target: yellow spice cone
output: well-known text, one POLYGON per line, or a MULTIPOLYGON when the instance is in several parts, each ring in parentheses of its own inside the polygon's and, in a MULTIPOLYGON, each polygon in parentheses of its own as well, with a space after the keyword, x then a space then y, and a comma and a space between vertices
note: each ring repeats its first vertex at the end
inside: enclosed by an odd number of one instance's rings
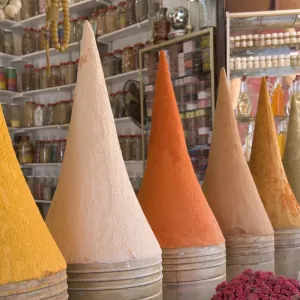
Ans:
MULTIPOLYGON (((7 284, 18 283, 35 279, 41 279, 67 269, 65 261, 46 226, 41 216, 22 173, 14 151, 1 108, 0 109, 0 213, 0 298, 3 299, 1 296, 1 289, 7 284)), ((27 289, 23 287, 24 292, 27 289)))
POLYGON ((269 95, 265 78, 263 78, 259 98, 254 136, 252 150, 249 165, 255 182, 262 200, 270 219, 274 229, 285 229, 300 228, 300 207, 290 187, 282 163, 281 158, 271 105, 269 99, 269 95))
POLYGON ((217 106, 216 109, 211 148, 208 163, 208 167, 203 185, 203 191, 219 223, 225 237, 246 235, 251 236, 273 234, 273 229, 267 214, 263 206, 259 195, 246 161, 244 157, 237 127, 226 77, 225 70, 221 69, 217 106))
POLYGON ((283 163, 288 180, 294 194, 298 202, 300 202, 300 123, 299 112, 296 99, 295 100, 295 96, 292 101, 290 117, 288 129, 286 145, 284 159, 283 163))

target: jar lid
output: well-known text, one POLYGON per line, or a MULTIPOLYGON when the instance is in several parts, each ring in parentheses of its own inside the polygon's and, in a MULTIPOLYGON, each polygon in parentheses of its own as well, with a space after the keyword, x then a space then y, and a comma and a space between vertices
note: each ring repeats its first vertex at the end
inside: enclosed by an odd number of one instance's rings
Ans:
POLYGON ((42 69, 40 70, 44 70, 48 67, 44 66, 40 68, 42 69))
POLYGON ((272 37, 275 38, 273 37, 278 37, 278 34, 276 33, 272 33, 272 37))
POLYGON ((112 5, 107 8, 109 9, 116 9, 118 7, 116 6, 112 5))
POLYGON ((101 9, 97 12, 102 13, 106 13, 107 9, 103 8, 105 9, 101 9))
POLYGON ((241 38, 242 39, 246 39, 246 35, 242 35, 241 38))
POLYGON ((58 65, 52 65, 49 67, 54 68, 56 68, 60 66, 58 65))
POLYGON ((234 41, 234 37, 230 37, 230 41, 234 41))
POLYGON ((114 53, 123 53, 123 50, 121 49, 118 49, 114 50, 114 53))
POLYGON ((258 34, 254 34, 253 37, 255 39, 256 39, 260 36, 258 34))
POLYGON ((31 29, 27 27, 23 29, 25 30, 23 31, 29 31, 31 29))
POLYGON ((66 65, 68 63, 64 62, 62 62, 60 63, 61 67, 62 65, 66 65))
POLYGON ((284 59, 285 57, 285 55, 279 55, 279 59, 284 59))
POLYGON ((289 32, 285 32, 284 35, 286 37, 290 37, 290 33, 289 32))
POLYGON ((24 67, 27 68, 32 68, 33 66, 33 64, 25 64, 24 67))
POLYGON ((103 56, 103 57, 112 56, 113 56, 113 53, 105 53, 103 56))
POLYGON ((72 22, 75 22, 79 19, 77 18, 73 18, 69 20, 72 22))
POLYGON ((234 39, 237 41, 240 40, 240 36, 236 36, 234 39))
POLYGON ((249 34, 251 35, 247 35, 248 40, 249 38, 253 38, 253 35, 249 34))
POLYGON ((127 5, 127 2, 126 1, 122 1, 118 3, 118 7, 119 6, 127 5))
POLYGON ((266 34, 266 36, 265 34, 266 38, 271 38, 271 34, 266 34))
POLYGON ((294 31, 289 34, 292 36, 296 36, 296 32, 294 31))
POLYGON ((128 46, 124 47, 124 50, 132 50, 134 48, 131 46, 128 46))
POLYGON ((127 93, 127 91, 125 91, 121 90, 117 92, 117 94, 126 95, 127 93))
POLYGON ((247 60, 247 58, 246 57, 242 57, 241 60, 242 62, 246 62, 247 60))
POLYGON ((36 104, 34 101, 30 100, 25 102, 28 104, 36 104))
POLYGON ((278 59, 278 55, 275 55, 271 58, 274 60, 278 59))
POLYGON ((267 61, 268 60, 271 60, 272 58, 272 56, 266 56, 267 61))
POLYGON ((76 63, 79 63, 79 57, 76 61, 76 63))
POLYGON ((265 56, 260 56, 259 59, 261 60, 265 60, 265 56))
POLYGON ((108 96, 112 96, 113 97, 117 95, 117 93, 112 93, 108 96))
POLYGON ((282 33, 278 33, 278 37, 283 37, 285 35, 282 33))
POLYGON ((265 34, 260 34, 259 36, 261 39, 265 37, 265 34))
POLYGON ((134 44, 134 47, 142 47, 146 46, 142 43, 138 43, 134 44))
POLYGON ((88 20, 88 17, 86 16, 81 16, 77 19, 86 20, 88 20))
POLYGON ((60 24, 60 25, 64 23, 63 21, 59 21, 58 24, 60 24))

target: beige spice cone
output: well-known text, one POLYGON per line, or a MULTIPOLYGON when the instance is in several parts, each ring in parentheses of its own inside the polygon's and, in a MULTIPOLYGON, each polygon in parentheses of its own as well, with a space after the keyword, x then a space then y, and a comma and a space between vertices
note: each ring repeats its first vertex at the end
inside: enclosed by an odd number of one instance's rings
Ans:
POLYGON ((144 215, 131 185, 121 153, 105 81, 94 34, 89 22, 84 22, 83 37, 81 44, 81 54, 72 115, 65 154, 58 185, 46 222, 57 243, 66 259, 68 264, 84 264, 120 262, 157 257, 161 257, 161 249, 144 215))
POLYGON ((300 127, 299 108, 298 110, 297 102, 294 97, 292 100, 291 110, 286 143, 285 154, 283 163, 288 180, 292 190, 298 202, 300 202, 300 146, 300 127))
POLYGON ((244 156, 239 136, 230 94, 227 82, 225 70, 221 70, 217 104, 213 130, 212 141, 208 164, 208 167, 203 185, 203 191, 219 223, 225 238, 244 235, 245 236, 256 236, 269 235, 273 234, 273 230, 270 221, 262 203, 258 192, 244 156))
POLYGON ((300 207, 292 191, 287 179, 281 159, 274 119, 269 98, 266 79, 263 77, 259 98, 252 150, 249 164, 253 177, 262 200, 270 219, 274 229, 285 229, 300 228, 300 207))

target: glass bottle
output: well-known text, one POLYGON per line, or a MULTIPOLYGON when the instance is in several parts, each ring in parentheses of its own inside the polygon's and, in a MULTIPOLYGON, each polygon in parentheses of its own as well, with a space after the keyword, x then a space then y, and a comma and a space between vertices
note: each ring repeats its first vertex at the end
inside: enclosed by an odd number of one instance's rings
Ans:
POLYGON ((133 68, 134 70, 138 70, 140 67, 139 61, 139 57, 140 49, 141 51, 144 47, 144 44, 142 43, 138 43, 134 45, 133 52, 133 68))
POLYGON ((116 49, 114 52, 114 69, 115 73, 114 73, 115 75, 122 74, 122 63, 123 51, 120 49, 116 49))
POLYGON ((135 0, 128 0, 127 3, 126 7, 127 11, 127 15, 126 16, 127 20, 127 24, 128 26, 132 25, 136 22, 135 13, 135 0))
POLYGON ((199 19, 200 23, 199 25, 200 29, 207 27, 216 27, 216 0, 199 0, 199 19))
POLYGON ((31 13, 32 11, 32 16, 33 16, 39 15, 39 0, 32 0, 31 6, 32 4, 32 9, 31 13))
POLYGON ((94 12, 89 19, 89 21, 91 25, 95 35, 96 35, 97 31, 97 14, 98 13, 94 12))
POLYGON ((76 35, 76 26, 77 18, 74 18, 70 19, 70 38, 69 43, 73 43, 76 42, 75 33, 76 35))
POLYGON ((252 104, 248 96, 248 93, 247 80, 246 76, 243 76, 242 80, 240 94, 237 103, 236 113, 239 120, 247 119, 251 116, 252 104))
POLYGON ((272 107, 273 115, 276 117, 280 116, 284 116, 284 93, 281 84, 281 77, 277 77, 276 80, 275 84, 275 88, 273 92, 272 99, 272 107))
POLYGON ((112 5, 113 6, 109 6, 107 10, 105 19, 106 23, 106 33, 111 33, 117 30, 117 7, 112 5))
POLYGON ((33 69, 32 78, 32 86, 33 90, 39 90, 40 88, 40 69, 36 68, 33 69))
POLYGON ((250 122, 249 124, 248 133, 245 139, 245 147, 246 145, 245 152, 245 157, 247 161, 250 161, 251 151, 252 151, 252 147, 254 132, 254 128, 255 124, 254 122, 250 122))
POLYGON ((33 152, 33 146, 30 140, 29 136, 21 136, 21 139, 18 145, 18 159, 20 164, 24 164, 33 163, 33 157, 34 159, 33 152))
POLYGON ((29 28, 25 28, 22 37, 22 54, 25 55, 33 52, 32 42, 32 38, 30 29, 29 28))
POLYGON ((40 70, 39 75, 40 73, 40 89, 44 89, 48 88, 48 82, 47 69, 46 67, 42 67, 40 70))
POLYGON ((39 49, 40 51, 45 50, 46 50, 47 42, 46 37, 45 39, 46 28, 44 27, 42 27, 39 32, 39 49))
POLYGON ((33 127, 34 125, 34 112, 36 107, 36 103, 33 101, 27 101, 24 106, 23 115, 23 126, 26 127, 33 127))
POLYGON ((14 38, 11 30, 5 29, 2 32, 1 40, 3 47, 3 52, 7 54, 14 55, 14 38))
POLYGON ((34 52, 39 51, 39 29, 34 28, 31 30, 32 44, 32 51, 34 52))
POLYGON ((148 17, 148 1, 146 0, 135 0, 135 6, 136 22, 141 22, 147 19, 148 17))
POLYGON ((40 104, 37 104, 35 109, 34 112, 34 126, 43 126, 44 124, 44 105, 40 104))
POLYGON ((40 163, 50 163, 51 156, 51 152, 50 145, 49 141, 44 141, 46 140, 42 141, 40 151, 40 163))
POLYGON ((158 19, 155 25, 155 38, 156 42, 162 42, 167 40, 168 39, 168 35, 170 31, 170 24, 168 20, 167 19, 167 8, 161 7, 159 8, 158 19))
POLYGON ((23 91, 28 91, 32 90, 32 83, 33 65, 31 64, 25 64, 23 73, 22 74, 22 85, 23 91))
POLYGON ((16 128, 20 128, 21 126, 21 115, 20 106, 18 104, 14 103, 13 103, 11 104, 10 105, 10 110, 9 108, 10 115, 10 119, 9 117, 10 122, 9 122, 11 127, 16 128))
POLYGON ((126 27, 127 25, 127 2, 123 1, 122 1, 118 3, 117 8, 117 27, 118 29, 122 29, 126 27))
POLYGON ((106 34, 106 14, 107 10, 105 9, 100 9, 97 16, 97 30, 96 34, 98 37, 103 35, 106 34))
POLYGON ((286 141, 285 123, 285 120, 281 120, 279 124, 279 128, 278 139, 279 146, 281 157, 282 160, 284 157, 286 141))
POLYGON ((22 0, 21 15, 21 19, 24 20, 29 18, 32 17, 32 11, 31 7, 32 5, 31 0, 22 0))

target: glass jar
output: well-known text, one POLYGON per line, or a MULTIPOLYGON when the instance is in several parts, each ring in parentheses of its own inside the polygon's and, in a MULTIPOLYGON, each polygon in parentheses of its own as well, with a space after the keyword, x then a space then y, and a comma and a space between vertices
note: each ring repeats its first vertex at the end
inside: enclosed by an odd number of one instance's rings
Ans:
POLYGON ((11 30, 5 29, 2 32, 2 38, 3 52, 7 54, 14 55, 14 38, 11 30))
POLYGON ((105 53, 102 60, 102 64, 104 76, 106 78, 110 77, 114 75, 114 58, 113 53, 105 53))
POLYGON ((39 29, 32 28, 30 31, 31 32, 32 46, 32 52, 36 52, 39 51, 39 29))
POLYGON ((272 56, 266 56, 266 68, 271 68, 272 66, 272 56))
POLYGON ((249 57, 247 61, 247 69, 251 69, 250 70, 254 68, 259 68, 259 57, 254 57, 256 58, 250 57, 249 57))
POLYGON ((265 68, 266 67, 266 63, 265 56, 261 56, 260 58, 259 56, 259 67, 261 68, 265 68))
POLYGON ((127 25, 127 2, 123 1, 122 1, 118 3, 117 8, 117 29, 122 29, 129 25, 127 25))
POLYGON ((44 105, 40 104, 37 104, 35 109, 34 112, 34 126, 39 126, 39 127, 44 125, 44 105))
POLYGON ((60 72, 60 79, 61 85, 66 85, 66 81, 67 67, 67 63, 63 62, 61 63, 60 64, 59 70, 60 72))
POLYGON ((105 19, 106 25, 106 33, 110 33, 116 31, 117 29, 118 22, 117 21, 117 7, 112 5, 113 6, 109 6, 107 10, 105 19))
POLYGON ((70 19, 70 36, 69 43, 73 43, 76 42, 76 26, 77 18, 74 18, 70 19))
POLYGON ((59 21, 58 24, 57 29, 58 41, 61 45, 63 42, 64 30, 64 26, 63 21, 59 21))
POLYGON ((234 39, 235 43, 234 41, 235 48, 237 48, 241 47, 240 36, 236 36, 234 39))
POLYGON ((199 0, 199 27, 200 29, 208 27, 216 27, 216 15, 217 1, 215 0, 199 0))
MULTIPOLYGON (((66 70, 65 83, 66 85, 70 84, 74 84, 76 81, 76 62, 73 62, 71 61, 66 64, 66 70)), ((61 80, 61 83, 63 83, 63 80, 61 80)))
POLYGON ((122 72, 124 73, 133 71, 133 47, 125 47, 123 50, 123 55, 122 68, 122 72))
POLYGON ((123 140, 124 146, 124 157, 123 157, 125 161, 131 161, 132 159, 132 139, 130 135, 125 135, 123 140))
POLYGON ((39 32, 39 50, 41 50, 39 51, 46 50, 47 45, 47 41, 45 37, 46 29, 45 27, 42 27, 39 32))
POLYGON ((146 0, 135 0, 135 6, 136 22, 141 22, 147 19, 148 17, 148 1, 146 0))
POLYGON ((290 38, 291 44, 295 45, 296 43, 297 45, 297 36, 295 31, 294 31, 290 33, 290 38))
POLYGON ((135 15, 135 0, 128 0, 127 3, 126 8, 127 16, 126 14, 127 24, 128 26, 132 25, 136 22, 135 15))
POLYGON ((117 118, 121 118, 126 117, 127 113, 125 112, 127 111, 126 108, 125 98, 127 93, 126 91, 119 91, 118 90, 116 98, 118 100, 116 101, 118 109, 117 112, 118 113, 116 117, 117 118))
POLYGON ((138 43, 134 45, 133 52, 133 69, 135 70, 140 69, 139 62, 139 54, 140 50, 142 50, 143 49, 145 45, 141 43, 138 43))
POLYGON ((278 34, 276 33, 272 33, 271 38, 272 44, 273 46, 277 46, 279 44, 278 41, 278 34))
POLYGON ((253 35, 247 35, 246 38, 247 47, 253 47, 254 43, 253 42, 253 35))
POLYGON ((42 141, 38 140, 36 140, 36 143, 34 149, 34 163, 40 163, 40 152, 42 141))
POLYGON ((47 7, 47 0, 39 0, 39 10, 40 14, 46 13, 47 7))
POLYGON ((300 31, 297 31, 297 35, 296 33, 297 38, 297 42, 299 45, 300 41, 300 31))
POLYGON ((247 58, 246 57, 242 57, 241 60, 241 68, 243 69, 247 69, 247 58))
POLYGON ((22 74, 22 88, 24 92, 32 90, 32 83, 33 65, 31 64, 25 64, 23 73, 22 74))
POLYGON ((45 121, 45 125, 53 125, 53 119, 54 109, 54 105, 51 103, 47 105, 47 110, 44 110, 48 112, 47 113, 45 121))
POLYGON ((253 37, 253 46, 255 47, 259 47, 259 35, 258 34, 254 34, 253 37))
MULTIPOLYGON (((147 117, 152 117, 153 100, 154 98, 154 86, 152 85, 148 85, 145 87, 146 105, 146 113, 147 117)), ((178 105, 179 104, 178 101, 179 98, 177 97, 176 97, 178 105)), ((181 107, 179 105, 179 107, 179 111, 181 107)))
POLYGON ((36 16, 40 14, 39 9, 39 0, 32 0, 31 2, 32 8, 31 6, 32 12, 32 16, 36 16))
POLYGON ((11 127, 14 128, 20 128, 21 126, 21 110, 19 105, 15 103, 11 103, 13 104, 10 104, 10 119, 9 117, 10 122, 9 122, 11 127))
POLYGON ((266 45, 265 38, 265 34, 260 34, 259 37, 259 45, 260 47, 264 47, 266 45))
POLYGON ((157 23, 156 21, 155 26, 155 41, 158 42, 162 42, 166 40, 168 40, 168 35, 170 31, 170 23, 167 19, 167 8, 161 7, 159 10, 157 23))
POLYGON ((59 67, 56 65, 51 65, 51 69, 50 76, 48 79, 48 85, 49 89, 51 87, 57 87, 59 84, 59 67))
POLYGON ((9 127, 10 125, 10 116, 9 116, 10 114, 9 109, 10 111, 9 104, 1 102, 0 101, 0 105, 2 109, 2 110, 5 120, 7 126, 9 127))
POLYGON ((54 195, 56 190, 58 181, 58 177, 53 177, 51 180, 51 191, 52 199, 54 195))
POLYGON ((278 45, 284 45, 284 37, 283 33, 278 33, 278 45))
POLYGON ((290 67, 288 66, 292 66, 291 65, 290 55, 288 54, 284 56, 285 60, 285 66, 290 67))
POLYGON ((289 32, 285 32, 284 35, 284 43, 285 45, 289 45, 291 43, 290 34, 289 32))
POLYGON ((243 48, 247 46, 246 37, 246 35, 242 35, 240 41, 241 47, 243 47, 243 48))
POLYGON ((272 44, 272 38, 271 34, 266 34, 265 37, 265 45, 267 46, 271 46, 272 44))
POLYGON ((50 163, 51 161, 51 150, 49 141, 44 141, 46 140, 42 141, 41 140, 40 155, 40 163, 50 163))
POLYGON ((76 42, 80 42, 82 38, 83 32, 83 25, 85 20, 87 20, 87 17, 82 16, 78 18, 76 24, 75 38, 76 42))
POLYGON ((40 69, 36 68, 34 68, 32 74, 32 89, 35 90, 39 90, 40 88, 40 69))
POLYGON ((44 191, 44 178, 40 176, 39 176, 35 178, 35 196, 37 200, 44 200, 43 189, 44 191))
POLYGON ((89 19, 89 21, 92 27, 94 33, 96 36, 97 30, 97 14, 98 13, 94 12, 89 19))
POLYGON ((67 106, 68 104, 67 109, 67 123, 69 124, 71 120, 72 113, 73 107, 73 100, 69 100, 68 102, 67 100, 67 106))
POLYGON ((6 70, 4 66, 0 65, 0 90, 7 90, 7 85, 6 70))
POLYGON ((29 136, 21 136, 20 142, 19 142, 17 150, 18 152, 18 159, 20 164, 26 164, 33 163, 34 154, 33 150, 33 146, 30 140, 29 136))
MULTIPOLYGON (((145 68, 148 68, 148 53, 145 53, 143 56, 143 64, 145 68)), ((146 40, 145 47, 143 48, 147 48, 153 45, 153 44, 149 39, 147 42, 146 40)))
POLYGON ((272 55, 272 67, 275 68, 279 67, 279 64, 278 55, 274 55, 273 57, 272 55))
POLYGON ((234 70, 235 64, 235 59, 234 58, 230 58, 230 70, 234 70))
POLYGON ((32 41, 32 37, 31 32, 29 28, 25 28, 22 37, 22 54, 25 55, 33 52, 32 41))
MULTIPOLYGON (((6 70, 6 74, 7 90, 10 91, 16 92, 17 90, 17 76, 16 69, 12 67, 7 67, 6 70)), ((0 67, 1 69, 1 65, 0 67)), ((1 78, 0 81, 1 82, 1 78)), ((0 84, 1 86, 1 83, 0 84)))
POLYGON ((40 73, 40 89, 45 89, 49 87, 48 84, 49 80, 47 74, 47 69, 46 67, 42 67, 40 70, 39 75, 40 73))
POLYGON ((278 58, 278 66, 281 67, 285 67, 285 56, 283 55, 279 55, 278 58))
POLYGON ((112 93, 109 95, 110 103, 111 107, 114 118, 116 117, 116 107, 117 97, 116 99, 117 93, 112 93))
POLYGON ((97 30, 96 34, 98 37, 106 34, 106 14, 107 10, 106 9, 102 9, 98 11, 97 20, 97 30))
POLYGON ((34 125, 34 112, 36 107, 36 103, 33 101, 27 101, 24 106, 23 113, 23 126, 26 127, 33 127, 34 125))
POLYGON ((297 53, 296 55, 294 54, 290 56, 291 66, 294 67, 298 66, 297 57, 297 53))
POLYGON ((122 74, 122 63, 123 51, 120 49, 118 49, 114 51, 114 73, 115 75, 122 74))
POLYGON ((55 140, 52 140, 51 145, 51 162, 53 163, 57 163, 57 154, 59 141, 55 140))
POLYGON ((32 11, 31 7, 32 5, 31 0, 22 0, 21 15, 21 19, 24 20, 29 18, 32 17, 32 11))
POLYGON ((59 140, 57 151, 57 161, 58 163, 62 163, 63 161, 63 159, 66 147, 66 140, 59 140))
POLYGON ((35 198, 35 177, 33 176, 26 176, 26 182, 29 188, 33 198, 35 198))
POLYGON ((238 70, 242 69, 241 60, 241 58, 240 57, 236 57, 235 60, 235 69, 238 70))
POLYGON ((64 100, 61 100, 57 105, 57 116, 58 114, 57 124, 63 125, 68 123, 68 101, 64 100))
POLYGON ((135 135, 133 136, 132 137, 132 157, 131 159, 135 161, 139 161, 142 160, 142 140, 141 135, 135 135))
POLYGON ((43 195, 43 200, 47 201, 51 201, 52 200, 51 187, 51 179, 50 177, 46 177, 44 178, 43 195))

